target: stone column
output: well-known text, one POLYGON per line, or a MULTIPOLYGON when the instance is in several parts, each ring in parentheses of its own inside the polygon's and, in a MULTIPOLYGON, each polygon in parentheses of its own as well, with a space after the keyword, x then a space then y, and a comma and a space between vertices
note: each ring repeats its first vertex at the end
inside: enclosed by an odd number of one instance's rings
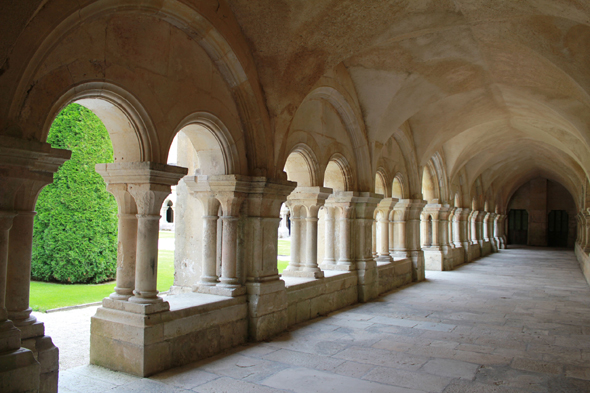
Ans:
POLYGON ((422 281, 425 279, 424 254, 421 248, 420 239, 420 216, 426 203, 425 201, 417 199, 407 200, 408 208, 406 226, 406 247, 413 264, 413 270, 412 277, 413 281, 422 281))
POLYGON ((304 208, 301 206, 291 206, 291 243, 290 247, 291 253, 289 264, 285 271, 299 271, 301 266, 301 256, 300 252, 302 247, 301 236, 301 225, 303 219, 299 215, 299 211, 304 208))
POLYGON ((485 217, 488 213, 484 211, 480 211, 482 212, 478 212, 478 214, 475 220, 476 224, 476 240, 480 247, 480 249, 483 249, 484 238, 483 233, 483 221, 485 217))
POLYGON ((170 185, 149 184, 129 184, 129 191, 136 201, 138 210, 135 277, 135 289, 133 292, 134 296, 129 298, 130 302, 141 304, 154 304, 163 302, 162 298, 158 296, 157 283, 157 268, 160 209, 163 202, 170 193, 170 185))
MULTIPOLYGON (((394 255, 393 257, 396 236, 395 235, 395 221, 394 223, 395 215, 395 211, 393 208, 389 214, 389 253, 392 258, 393 261, 394 259, 394 255)), ((395 199, 397 204, 398 200, 396 199, 395 199)))
POLYGON ((236 256, 237 252, 237 222, 239 218, 234 216, 223 216, 221 218, 223 223, 222 252, 222 274, 219 285, 223 287, 235 288, 240 286, 237 276, 237 266, 236 264, 237 260, 236 256))
POLYGON ((489 221, 491 214, 490 212, 483 212, 482 225, 482 239, 485 243, 486 242, 490 241, 489 228, 489 221))
POLYGON ((402 199, 395 204, 393 211, 393 215, 394 219, 393 223, 394 227, 394 237, 393 250, 391 253, 394 260, 406 259, 409 255, 406 246, 407 241, 406 238, 406 217, 411 203, 410 200, 406 200, 402 199))
POLYGON ((308 214, 306 218, 306 242, 307 250, 305 263, 302 270, 305 272, 309 272, 314 273, 314 278, 324 277, 323 272, 319 269, 317 261, 317 244, 318 238, 317 234, 318 230, 318 212, 319 208, 317 205, 313 205, 308 208, 308 214))
POLYGON ((288 303, 287 295, 284 281, 280 279, 277 267, 277 242, 279 221, 278 217, 281 206, 297 184, 284 180, 273 180, 261 177, 251 178, 246 204, 248 217, 244 234, 246 274, 246 282, 248 305, 248 331, 251 340, 257 341, 266 339, 286 330, 288 325, 287 307, 288 303))
POLYGON ((57 392, 58 366, 58 350, 53 344, 50 337, 44 335, 44 325, 31 316, 31 309, 29 305, 33 223, 35 214, 34 209, 38 195, 42 188, 53 181, 53 175, 58 169, 71 155, 69 151, 51 148, 49 144, 0 136, 0 236, 0 387, 6 391, 57 392))
MULTIPOLYGON (((424 248, 425 266, 426 270, 450 270, 454 267, 452 257, 449 253, 448 226, 449 205, 435 204, 427 204, 424 208, 422 215, 423 218, 430 216, 432 219, 432 241, 430 245, 424 248)), ((424 220, 428 225, 429 221, 424 220)))
POLYGON ((110 295, 111 298, 117 300, 127 300, 133 295, 133 291, 135 287, 135 274, 137 243, 137 207, 134 199, 128 191, 126 184, 114 183, 110 185, 110 179, 107 172, 100 172, 103 167, 99 166, 97 171, 103 178, 107 184, 107 190, 115 197, 118 207, 118 237, 116 281, 115 292, 110 295))
POLYGON ((360 302, 365 302, 378 296, 379 294, 379 281, 376 261, 373 257, 372 252, 372 225, 374 221, 374 213, 380 200, 380 195, 366 192, 350 193, 352 198, 350 207, 354 208, 353 231, 354 249, 353 256, 358 278, 358 294, 360 302))
POLYGON ((450 207, 452 208, 449 208, 449 216, 447 219, 447 244, 449 248, 455 248, 455 215, 458 209, 454 207, 450 207))
POLYGON ((335 239, 335 227, 334 208, 329 206, 325 206, 325 250, 324 259, 322 263, 322 268, 326 269, 335 264, 335 251, 334 247, 335 239))
POLYGON ((280 221, 278 234, 279 238, 287 238, 290 236, 289 229, 287 226, 287 217, 289 213, 289 211, 288 207, 284 204, 283 204, 280 211, 280 221))
POLYGON ((6 305, 6 284, 9 243, 9 231, 13 224, 13 220, 17 213, 13 211, 0 210, 0 279, 0 307, 0 353, 7 351, 14 351, 20 349, 20 331, 14 327, 13 322, 9 320, 6 305))
POLYGON ((440 228, 439 224, 440 224, 438 212, 434 212, 431 214, 432 220, 432 241, 431 246, 434 247, 440 247, 441 243, 440 238, 440 228))
POLYGON ((496 235, 497 235, 496 225, 497 221, 497 216, 499 216, 495 213, 490 213, 490 216, 488 220, 488 231, 490 240, 492 247, 492 251, 494 252, 498 252, 499 248, 499 242, 496 235))
POLYGON ((339 259, 336 265, 342 266, 353 267, 351 252, 351 216, 353 213, 353 209, 350 207, 342 207, 340 222, 340 238, 339 242, 340 248, 339 259))
POLYGON ((217 285, 218 289, 225 291, 224 295, 229 296, 239 296, 245 294, 245 289, 239 279, 238 274, 238 262, 237 258, 238 246, 238 221, 240 218, 240 211, 242 203, 247 194, 243 192, 236 187, 235 191, 227 192, 221 191, 214 193, 221 204, 223 215, 221 218, 223 227, 222 232, 222 246, 221 255, 222 273, 220 279, 220 283, 217 285))
POLYGON ((289 195, 288 200, 289 205, 295 206, 299 206, 299 213, 304 208, 306 212, 305 223, 305 250, 301 250, 301 245, 302 239, 294 237, 295 227, 292 231, 292 245, 291 247, 293 259, 293 251, 296 252, 295 256, 304 256, 304 261, 291 265, 283 272, 283 276, 320 278, 324 277, 323 272, 319 269, 317 259, 317 247, 318 215, 319 209, 325 202, 332 192, 332 190, 324 187, 298 187, 289 195))
POLYGON ((202 205, 204 214, 203 219, 202 263, 200 280, 197 286, 192 288, 197 291, 199 286, 214 286, 218 284, 217 267, 218 214, 220 203, 210 192, 197 192, 191 194, 195 195, 202 205))
POLYGON ((463 212, 464 209, 459 208, 455 208, 453 216, 453 223, 452 221, 453 228, 453 236, 452 240, 454 244, 455 247, 458 248, 463 247, 461 233, 461 226, 460 222, 461 218, 464 213, 463 212))
POLYGON ((380 229, 380 248, 378 252, 377 262, 393 262, 393 259, 390 253, 390 249, 393 248, 393 244, 389 244, 392 237, 390 235, 390 230, 391 222, 389 218, 398 200, 393 198, 384 198, 379 203, 376 210, 381 213, 381 217, 379 221, 380 229))
POLYGON ((372 254, 375 259, 379 256, 378 243, 378 239, 377 241, 378 236, 378 232, 381 232, 381 228, 379 225, 379 230, 377 226, 378 222, 376 216, 373 220, 372 225, 372 254))
POLYGON ((462 208, 460 215, 458 219, 459 231, 459 243, 462 245, 464 254, 464 262, 466 263, 471 261, 470 252, 470 245, 469 232, 470 224, 469 220, 471 216, 471 210, 468 208, 462 208))
POLYGON ((582 222, 583 230, 584 235, 585 233, 584 239, 581 246, 582 249, 586 254, 590 254, 590 209, 585 210, 587 211, 583 211, 583 224, 582 222))
MULTIPOLYGON (((7 302, 8 317, 21 331, 21 339, 31 337, 28 331, 36 321, 36 317, 31 316, 32 309, 29 307, 32 246, 34 219, 36 212, 32 211, 19 211, 13 220, 12 227, 10 231, 9 250, 7 269, 7 280, 6 293, 11 295, 7 302)), ((43 328, 38 333, 33 335, 43 335, 43 328)))
POLYGON ((477 228, 476 219, 479 213, 478 211, 473 210, 470 214, 469 221, 469 234, 470 242, 473 246, 474 245, 478 243, 477 238, 477 228))
POLYGON ((127 215, 137 210, 137 227, 132 217, 124 216, 124 221, 120 222, 118 266, 117 275, 117 288, 111 298, 103 300, 103 307, 121 309, 128 311, 148 314, 165 310, 169 307, 157 293, 157 268, 159 225, 161 205, 171 191, 171 186, 176 184, 187 173, 187 169, 179 167, 150 162, 124 162, 122 163, 96 164, 95 169, 106 180, 108 189, 117 199, 120 212, 127 215), (139 306, 125 306, 116 303, 126 300, 139 306), (133 297, 129 293, 129 288, 134 283, 133 297), (136 230, 136 238, 132 237, 136 230), (133 271, 133 260, 135 264, 133 271))

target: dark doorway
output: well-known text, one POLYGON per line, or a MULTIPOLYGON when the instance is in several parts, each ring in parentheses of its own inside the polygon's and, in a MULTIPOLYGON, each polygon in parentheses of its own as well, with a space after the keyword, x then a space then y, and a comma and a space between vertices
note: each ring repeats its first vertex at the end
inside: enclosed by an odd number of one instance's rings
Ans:
POLYGON ((523 209, 514 209, 510 210, 508 218, 508 244, 514 244, 527 245, 528 235, 528 212, 523 209))
POLYGON ((168 206, 166 212, 166 222, 169 223, 173 223, 174 221, 174 216, 173 205, 171 201, 168 201, 167 206, 168 206))
POLYGON ((554 210, 549 213, 548 218, 548 246, 553 247, 567 247, 568 233, 568 213, 564 210, 554 210))

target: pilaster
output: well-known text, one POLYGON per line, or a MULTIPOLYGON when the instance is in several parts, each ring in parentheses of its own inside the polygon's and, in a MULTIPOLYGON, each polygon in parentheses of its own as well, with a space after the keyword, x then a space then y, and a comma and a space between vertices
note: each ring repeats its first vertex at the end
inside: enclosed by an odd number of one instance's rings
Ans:
POLYGON ((71 155, 69 151, 51 148, 49 144, 1 136, 0 141, 0 209, 0 386, 7 391, 32 392, 57 392, 58 364, 58 350, 53 344, 50 337, 44 335, 44 325, 33 317, 29 305, 29 299, 34 209, 38 195, 42 188, 53 181, 53 175, 58 169, 71 155))
POLYGON ((379 262, 393 262, 393 259, 390 253, 390 249, 394 246, 391 241, 390 230, 392 226, 390 216, 398 200, 395 198, 384 198, 379 203, 376 210, 382 214, 377 224, 380 226, 380 231, 379 248, 377 251, 378 256, 376 260, 379 262))
POLYGON ((288 301, 284 281, 280 280, 277 267, 277 254, 279 214, 282 205, 295 187, 295 183, 284 180, 273 180, 262 177, 254 177, 247 197, 247 222, 244 234, 246 274, 246 282, 248 305, 248 332, 250 339, 258 341, 266 339, 286 330, 288 321, 287 310, 288 301))

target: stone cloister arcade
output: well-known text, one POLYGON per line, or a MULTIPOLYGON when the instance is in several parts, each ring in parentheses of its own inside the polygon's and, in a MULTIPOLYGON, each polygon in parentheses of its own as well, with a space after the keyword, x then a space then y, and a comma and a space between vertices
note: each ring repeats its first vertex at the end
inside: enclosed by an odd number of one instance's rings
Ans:
POLYGON ((37 195, 71 154, 45 143, 51 123, 60 110, 74 101, 92 110, 106 124, 114 149, 114 162, 95 166, 119 204, 117 286, 92 318, 90 363, 144 377, 203 358, 250 340, 262 341, 300 323, 425 278, 425 270, 449 270, 505 248, 509 202, 520 187, 538 178, 558 183, 572 199, 576 255, 587 279, 590 275, 590 58, 590 9, 584 2, 524 1, 514 6, 500 2, 384 2, 318 1, 298 7, 281 2, 162 0, 111 0, 81 1, 51 0, 0 4, 0 357, 0 391, 52 392, 57 390, 58 350, 32 315, 29 300, 32 233, 37 195), (173 185, 177 187, 175 281, 165 301, 156 290, 158 229, 161 208, 173 185), (277 267, 277 239, 282 204, 287 204, 291 217, 291 261, 280 276, 277 267), (178 134, 178 166, 165 165, 172 141, 178 134))

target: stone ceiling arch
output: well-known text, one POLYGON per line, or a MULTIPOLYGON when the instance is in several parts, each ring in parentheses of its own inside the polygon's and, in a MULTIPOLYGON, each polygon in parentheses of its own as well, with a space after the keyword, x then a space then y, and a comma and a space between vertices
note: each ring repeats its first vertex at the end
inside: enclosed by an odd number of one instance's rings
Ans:
POLYGON ((370 190, 373 182, 370 165, 371 160, 362 117, 338 90, 332 87, 324 86, 315 89, 309 93, 305 100, 321 99, 330 103, 339 115, 348 133, 352 146, 356 163, 356 183, 360 190, 370 190))
MULTIPOLYGON (((245 163, 245 152, 243 146, 237 146, 230 132, 221 120, 211 113, 205 112, 196 112, 183 119, 174 132, 175 137, 178 132, 184 132, 192 142, 197 154, 201 151, 215 151, 215 161, 223 164, 222 167, 214 171, 220 173, 202 173, 205 174, 248 174, 248 169, 245 163)), ((168 145, 172 144, 172 139, 168 145)))
POLYGON ((307 145, 303 143, 299 143, 293 147, 284 165, 288 180, 297 182, 298 187, 307 187, 318 186, 321 184, 319 179, 324 179, 320 172, 317 158, 313 150, 307 145))
MULTIPOLYGON (((230 38, 231 42, 210 22, 218 17, 202 3, 199 10, 199 3, 188 5, 175 0, 166 0, 162 1, 150 0, 139 3, 133 0, 100 0, 87 5, 66 17, 44 37, 43 41, 39 43, 23 71, 14 95, 8 116, 13 122, 21 117, 21 112, 29 91, 34 85, 33 78, 44 59, 69 31, 83 23, 110 13, 137 13, 159 18, 184 31, 191 39, 195 40, 208 55, 217 68, 232 92, 240 118, 241 124, 247 136, 245 140, 248 151, 248 166, 251 173, 260 175, 266 173, 272 166, 272 138, 269 119, 257 79, 256 69, 253 65, 243 38, 234 30, 230 38), (203 14, 216 17, 206 19, 203 14), (238 52, 233 49, 240 46, 238 52)), ((223 31, 231 31, 225 19, 226 26, 221 26, 223 31)))
POLYGON ((133 95, 116 85, 106 82, 99 81, 85 83, 71 88, 57 100, 51 108, 43 126, 41 130, 40 139, 46 141, 51 126, 58 113, 69 104, 76 102, 93 111, 101 120, 109 133, 113 147, 115 162, 126 161, 158 161, 160 149, 155 129, 150 117, 141 104, 133 95))

